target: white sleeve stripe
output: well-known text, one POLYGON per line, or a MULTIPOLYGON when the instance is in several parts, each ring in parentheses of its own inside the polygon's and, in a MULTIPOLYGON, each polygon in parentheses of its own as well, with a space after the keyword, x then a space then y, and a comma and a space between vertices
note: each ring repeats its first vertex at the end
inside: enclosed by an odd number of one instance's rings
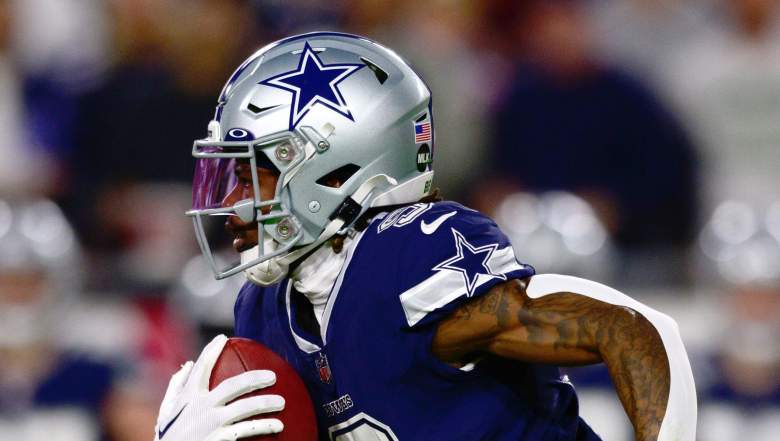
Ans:
POLYGON ((692 441, 696 440, 697 406, 696 391, 691 367, 676 323, 672 318, 649 307, 608 286, 581 278, 552 274, 543 274, 532 277, 526 290, 529 297, 536 298, 562 292, 569 292, 578 294, 611 304, 630 308, 642 315, 656 328, 663 342, 668 358, 671 380, 667 406, 657 441, 692 441))
MULTIPOLYGON (((404 292, 400 296, 401 303, 409 326, 413 326, 421 320, 429 313, 468 293, 467 287, 462 274, 456 271, 446 270, 440 270, 425 280, 404 292)), ((488 261, 488 266, 493 273, 504 275, 510 272, 525 268, 517 262, 514 252, 510 245, 502 249, 495 251, 488 261)), ((476 285, 480 286, 495 278, 501 277, 484 274, 479 274, 476 285)))

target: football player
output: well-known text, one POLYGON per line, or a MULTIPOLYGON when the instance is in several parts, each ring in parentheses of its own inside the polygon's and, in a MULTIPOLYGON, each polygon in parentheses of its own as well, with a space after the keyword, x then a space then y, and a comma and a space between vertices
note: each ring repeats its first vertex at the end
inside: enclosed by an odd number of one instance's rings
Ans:
POLYGON ((91 315, 96 308, 82 297, 83 256, 75 232, 57 205, 50 199, 17 196, 0 199, 0 440, 48 441, 52 439, 61 440, 97 441, 101 440, 128 441, 148 440, 148 435, 137 430, 138 426, 154 424, 154 409, 138 390, 136 382, 125 372, 134 366, 112 360, 81 343, 74 327, 79 310, 88 309, 91 315))
MULTIPOLYGON (((304 379, 315 403, 321 440, 596 440, 600 438, 579 418, 576 392, 555 366, 606 363, 638 440, 695 440, 696 397, 689 363, 674 320, 611 288, 588 280, 552 274, 537 275, 531 266, 518 262, 509 241, 490 218, 454 202, 442 201, 432 188, 434 144, 432 104, 429 89, 402 58, 377 42, 349 34, 322 32, 290 37, 262 48, 239 67, 223 88, 207 138, 194 143, 193 155, 197 160, 191 212, 199 244, 219 279, 243 272, 247 279, 235 306, 235 335, 260 341, 287 360, 304 379), (225 225, 241 261, 224 269, 213 256, 207 221, 216 218, 225 225)), ((156 438, 162 441, 225 440, 284 431, 283 423, 269 414, 284 408, 284 397, 268 394, 229 402, 249 390, 262 389, 275 381, 272 371, 253 371, 234 377, 208 392, 208 375, 226 340, 222 335, 209 343, 196 363, 188 362, 174 377, 161 409, 156 438), (254 420, 237 422, 253 414, 254 420)))

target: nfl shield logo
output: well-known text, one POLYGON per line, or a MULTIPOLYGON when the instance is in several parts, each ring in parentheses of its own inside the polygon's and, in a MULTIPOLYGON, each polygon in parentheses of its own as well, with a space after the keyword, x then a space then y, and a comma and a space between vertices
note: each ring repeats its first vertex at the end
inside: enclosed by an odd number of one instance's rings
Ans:
POLYGON ((331 372, 328 361, 327 357, 320 351, 319 357, 315 360, 315 364, 317 368, 321 381, 329 385, 331 381, 331 372))

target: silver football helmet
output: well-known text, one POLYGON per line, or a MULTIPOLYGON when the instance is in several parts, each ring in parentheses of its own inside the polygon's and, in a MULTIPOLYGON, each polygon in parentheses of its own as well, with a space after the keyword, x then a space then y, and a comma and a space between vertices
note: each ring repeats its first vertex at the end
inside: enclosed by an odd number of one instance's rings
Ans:
POLYGON ((74 231, 60 209, 54 202, 44 199, 0 199, 0 350, 18 349, 53 339, 59 335, 59 326, 63 324, 68 309, 78 297, 83 281, 82 253, 74 231))
POLYGON ((285 276, 289 265, 337 233, 346 234, 357 219, 370 208, 415 202, 430 192, 432 179, 433 127, 430 90, 408 64, 391 50, 366 38, 343 33, 319 32, 296 36, 272 43, 253 54, 236 70, 222 90, 214 120, 209 123, 207 138, 195 141, 192 154, 197 159, 193 187, 193 208, 186 213, 193 218, 199 245, 219 280, 243 271, 251 281, 263 285, 275 283, 285 276), (238 216, 245 223, 257 223, 259 245, 241 253, 241 262, 222 268, 214 257, 204 220, 215 216, 238 216), (251 197, 228 203, 227 197, 238 183, 234 168, 240 163, 249 163, 252 179, 251 197), (278 170, 279 177, 272 199, 262 200, 257 166, 278 170), (329 185, 333 177, 338 178, 339 186, 329 185))

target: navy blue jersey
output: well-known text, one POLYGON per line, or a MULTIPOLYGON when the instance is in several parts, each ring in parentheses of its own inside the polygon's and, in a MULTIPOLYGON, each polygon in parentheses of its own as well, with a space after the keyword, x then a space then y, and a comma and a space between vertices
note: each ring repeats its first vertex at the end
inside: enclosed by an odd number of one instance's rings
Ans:
POLYGON ((441 362, 429 351, 438 323, 458 306, 485 293, 498 283, 535 274, 532 267, 518 263, 508 240, 491 219, 453 202, 411 205, 374 219, 355 239, 330 296, 318 335, 310 334, 296 324, 296 304, 291 298, 291 284, 287 281, 265 289, 249 284, 243 286, 236 304, 236 335, 254 339, 270 347, 294 366, 306 383, 315 404, 322 439, 344 440, 467 440, 596 440, 600 439, 579 418, 576 396, 570 383, 562 381, 556 367, 522 363, 488 356, 462 370, 441 362))

